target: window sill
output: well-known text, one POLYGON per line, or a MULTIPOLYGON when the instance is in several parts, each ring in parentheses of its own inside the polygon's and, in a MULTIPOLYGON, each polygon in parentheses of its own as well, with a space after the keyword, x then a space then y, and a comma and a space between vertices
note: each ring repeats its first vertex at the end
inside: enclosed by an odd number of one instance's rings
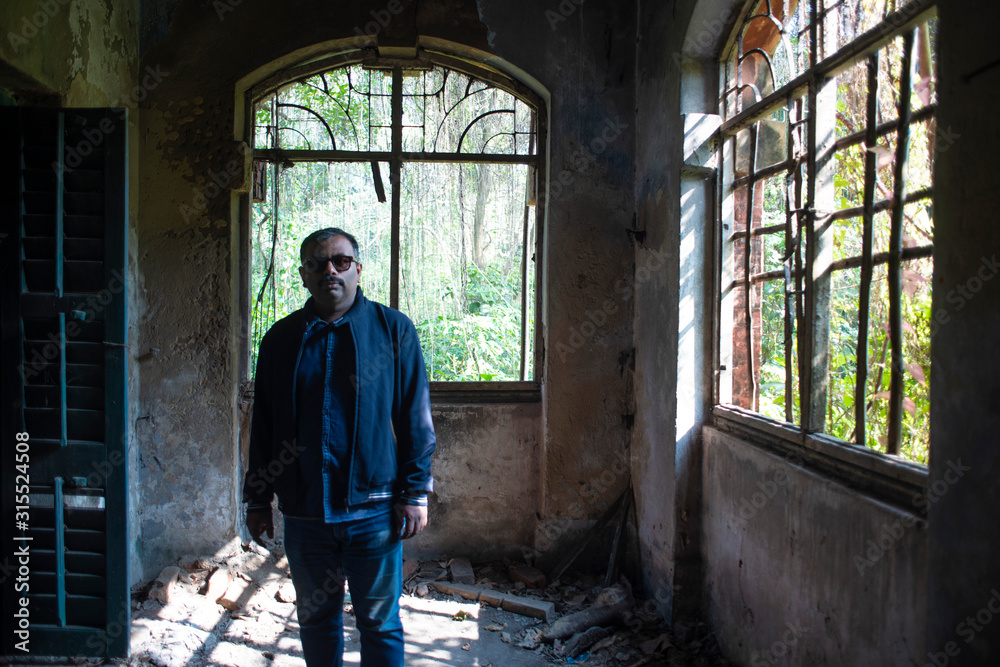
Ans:
POLYGON ((488 403, 533 403, 541 401, 540 383, 529 381, 527 382, 430 382, 431 404, 488 403))
POLYGON ((799 460, 806 467, 868 493, 880 499, 912 511, 914 507, 914 497, 924 492, 928 481, 928 472, 926 467, 895 456, 883 454, 855 444, 846 443, 825 434, 806 434, 791 424, 778 422, 733 405, 716 405, 713 410, 715 428, 786 458, 799 460))

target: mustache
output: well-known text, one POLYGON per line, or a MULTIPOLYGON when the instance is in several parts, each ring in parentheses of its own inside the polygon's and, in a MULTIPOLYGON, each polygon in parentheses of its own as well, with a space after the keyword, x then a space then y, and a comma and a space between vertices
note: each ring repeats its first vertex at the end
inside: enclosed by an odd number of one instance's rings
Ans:
POLYGON ((335 282, 342 286, 346 285, 343 280, 334 276, 326 276, 321 279, 320 284, 324 285, 328 283, 335 282))

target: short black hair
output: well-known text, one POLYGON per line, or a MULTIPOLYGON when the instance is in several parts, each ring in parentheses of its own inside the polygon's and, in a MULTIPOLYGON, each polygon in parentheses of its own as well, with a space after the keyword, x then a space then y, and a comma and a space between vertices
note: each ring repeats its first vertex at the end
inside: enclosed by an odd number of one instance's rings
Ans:
POLYGON ((302 242, 300 248, 300 260, 305 262, 306 258, 306 250, 311 244, 319 242, 335 236, 343 236, 350 242, 354 251, 355 259, 360 262, 360 252, 358 243, 355 237, 351 234, 339 228, 330 227, 315 231, 308 235, 302 242))

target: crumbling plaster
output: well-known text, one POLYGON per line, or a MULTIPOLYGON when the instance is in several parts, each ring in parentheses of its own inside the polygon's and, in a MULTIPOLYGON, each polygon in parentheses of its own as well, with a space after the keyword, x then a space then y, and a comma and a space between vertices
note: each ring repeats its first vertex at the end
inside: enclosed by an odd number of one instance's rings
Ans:
POLYGON ((138 51, 138 0, 121 1, 103 0, 52 0, 41 2, 37 0, 8 0, 0 5, 0 25, 4 25, 4 35, 0 42, 0 59, 10 64, 56 94, 64 107, 134 106, 132 95, 135 86, 138 51))
MULTIPOLYGON (((455 43, 501 59, 531 76, 536 87, 549 91, 549 171, 569 182, 547 202, 543 282, 545 358, 541 405, 437 406, 441 437, 433 529, 416 549, 461 545, 471 554, 535 544, 539 527, 550 559, 603 511, 627 483, 627 474, 599 480, 627 451, 632 413, 630 390, 631 347, 632 201, 634 5, 581 6, 553 27, 542 4, 449 2, 403 2, 404 9, 378 34, 380 44, 455 43), (506 488, 511 470, 539 475, 540 481, 522 480, 517 500, 506 488), (561 342, 571 350, 561 355, 554 350, 561 342)), ((148 308, 140 325, 142 349, 159 350, 143 363, 142 410, 150 415, 142 427, 142 521, 147 577, 180 553, 212 551, 238 530, 240 466, 237 445, 240 319, 233 296, 239 288, 238 243, 231 184, 219 193, 212 183, 238 155, 235 142, 236 83, 286 55, 340 38, 349 43, 385 3, 300 2, 277 9, 272 3, 246 0, 238 3, 145 2, 141 67, 165 72, 142 116, 140 261, 146 276, 148 308)))

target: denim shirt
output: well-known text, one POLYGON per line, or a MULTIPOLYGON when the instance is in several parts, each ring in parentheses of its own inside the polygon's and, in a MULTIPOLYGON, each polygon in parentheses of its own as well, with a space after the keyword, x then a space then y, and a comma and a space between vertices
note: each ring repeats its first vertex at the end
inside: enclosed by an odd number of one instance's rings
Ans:
POLYGON ((334 327, 318 319, 311 299, 301 308, 274 323, 261 341, 255 375, 248 465, 243 486, 243 499, 250 510, 268 508, 277 493, 279 510, 288 516, 322 518, 340 513, 346 502, 351 511, 383 501, 426 506, 434 485, 430 461, 436 446, 426 371, 415 327, 403 313, 367 299, 359 286, 353 306, 334 327), (336 399, 351 436, 339 442, 347 445, 347 457, 338 460, 335 446, 324 454, 323 419, 327 390, 331 407, 336 399), (298 374, 306 341, 317 344, 319 353, 306 366, 319 378, 311 390, 297 391, 300 380, 308 386, 313 381, 298 374), (304 416, 305 429, 313 429, 311 458, 299 462, 308 449, 299 437, 301 408, 316 415, 314 419, 304 416), (321 506, 308 509, 303 501, 304 477, 311 479, 314 490, 322 490, 321 506), (331 378, 347 376, 349 387, 327 384, 327 359, 331 365, 331 378), (317 401, 313 408, 299 406, 301 395, 317 401), (334 338, 330 357, 324 356, 330 333, 334 338), (343 369, 336 367, 340 358, 348 359, 343 369), (315 337, 306 335, 311 324, 315 337))
POLYGON ((321 518, 330 523, 361 519, 390 511, 392 500, 379 500, 345 509, 348 461, 352 431, 351 411, 344 408, 353 404, 354 392, 350 379, 353 370, 353 351, 350 328, 344 316, 330 324, 321 320, 310 307, 309 320, 303 335, 301 357, 296 380, 296 391, 298 442, 303 449, 299 462, 300 492, 303 498, 302 518, 321 518))

